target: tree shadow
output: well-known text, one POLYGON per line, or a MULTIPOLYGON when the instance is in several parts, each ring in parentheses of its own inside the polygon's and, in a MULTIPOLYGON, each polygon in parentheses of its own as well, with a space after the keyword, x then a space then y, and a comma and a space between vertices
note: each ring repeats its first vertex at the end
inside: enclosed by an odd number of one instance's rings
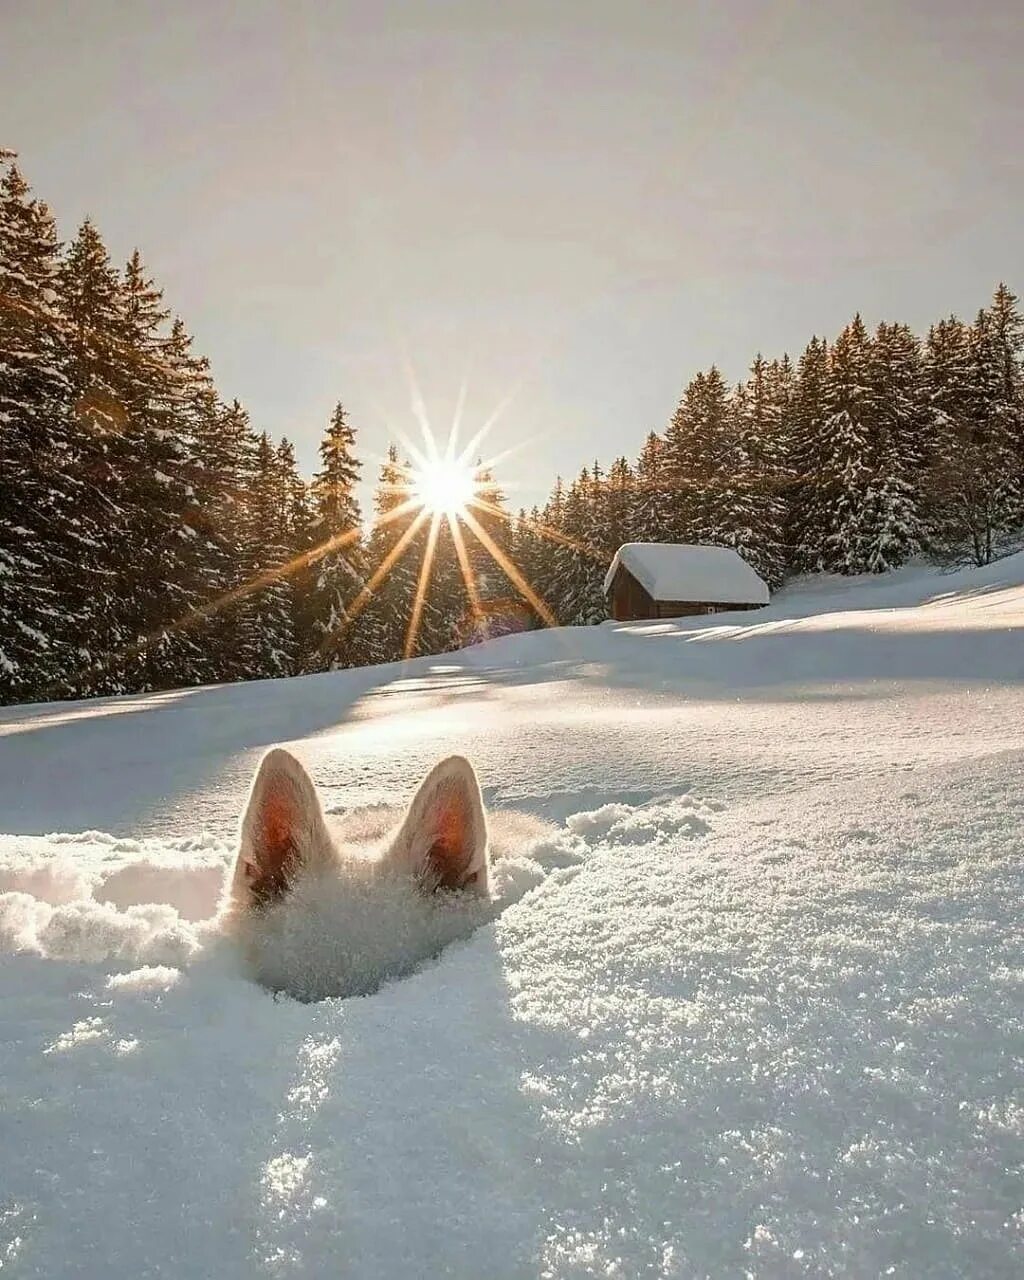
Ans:
POLYGON ((402 676, 404 663, 296 678, 204 687, 150 695, 5 709, 0 716, 0 824, 5 832, 38 833, 96 829, 118 835, 135 834, 145 821, 151 833, 181 832, 183 825, 227 832, 233 828, 259 752, 273 744, 309 738, 347 723, 357 703, 371 691, 402 676), (238 799, 234 807, 223 805, 224 790, 238 799))

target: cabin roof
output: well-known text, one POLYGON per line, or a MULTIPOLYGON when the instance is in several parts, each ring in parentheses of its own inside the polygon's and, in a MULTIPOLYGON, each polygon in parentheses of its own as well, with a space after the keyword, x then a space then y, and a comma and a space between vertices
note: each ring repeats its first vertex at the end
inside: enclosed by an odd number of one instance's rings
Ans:
POLYGON ((621 546, 614 556, 604 581, 605 594, 610 590, 616 571, 620 565, 626 568, 656 601, 687 601, 732 604, 768 604, 769 592, 767 585, 735 550, 716 546, 660 543, 629 543, 621 546))

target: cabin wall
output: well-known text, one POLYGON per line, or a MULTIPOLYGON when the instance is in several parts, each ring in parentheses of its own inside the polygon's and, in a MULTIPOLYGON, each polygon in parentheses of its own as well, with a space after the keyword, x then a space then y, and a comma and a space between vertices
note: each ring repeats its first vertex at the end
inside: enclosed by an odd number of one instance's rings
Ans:
POLYGON ((609 592, 611 617, 617 621, 652 619, 658 617, 656 603, 647 591, 621 564, 617 570, 609 592))
POLYGON ((658 618, 668 618, 714 614, 722 612, 744 611, 764 607, 763 605, 748 603, 744 604, 713 602, 670 601, 657 601, 656 605, 658 618))
POLYGON ((608 594, 610 614, 613 620, 620 621, 672 618, 712 614, 725 611, 741 611, 763 607, 759 604, 734 604, 718 602, 674 601, 655 601, 647 591, 625 567, 620 565, 617 569, 608 594))

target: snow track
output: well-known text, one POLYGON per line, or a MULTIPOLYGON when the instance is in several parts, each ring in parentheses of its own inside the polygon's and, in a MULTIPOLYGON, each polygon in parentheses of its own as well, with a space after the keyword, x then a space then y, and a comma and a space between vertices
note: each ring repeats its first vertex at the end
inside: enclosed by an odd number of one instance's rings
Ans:
POLYGON ((0 713, 0 851, 0 1260, 4 1276, 436 1276, 1017 1276, 1024 1268, 1024 750, 1024 558, 969 575, 922 575, 789 591, 762 614, 521 636, 443 659, 336 676, 0 713), (208 926, 253 761, 275 740, 303 756, 331 808, 403 800, 437 756, 458 749, 477 763, 489 803, 547 818, 554 833, 512 853, 499 884, 504 913, 411 975, 370 997, 308 1005, 271 997, 246 981, 208 926))

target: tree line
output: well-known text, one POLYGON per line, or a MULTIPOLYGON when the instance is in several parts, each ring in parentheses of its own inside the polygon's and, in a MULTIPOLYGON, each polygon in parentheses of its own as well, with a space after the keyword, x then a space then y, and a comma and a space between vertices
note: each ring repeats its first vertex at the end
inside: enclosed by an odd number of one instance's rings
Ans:
POLYGON ((590 624, 607 616, 601 581, 612 553, 624 541, 708 542, 734 547, 775 587, 791 574, 882 572, 922 552, 945 561, 983 564, 1020 544, 1024 527, 1024 326, 1015 297, 1003 284, 971 324, 952 316, 935 324, 922 341, 905 324, 882 323, 870 334, 858 315, 831 343, 814 337, 797 361, 756 357, 744 382, 731 387, 715 366, 694 376, 664 432, 650 432, 637 458, 587 466, 568 486, 558 479, 545 506, 512 515, 492 476, 481 467, 471 527, 424 521, 410 500, 408 465, 392 447, 379 471, 372 512, 366 525, 355 496, 361 470, 353 427, 340 403, 324 427, 318 472, 308 481, 299 476, 292 445, 255 429, 241 403, 222 399, 182 320, 171 315, 137 251, 117 269, 91 220, 63 245, 48 206, 33 195, 9 151, 0 156, 0 701, 121 693, 331 669, 443 651, 504 629, 545 623, 590 624))

